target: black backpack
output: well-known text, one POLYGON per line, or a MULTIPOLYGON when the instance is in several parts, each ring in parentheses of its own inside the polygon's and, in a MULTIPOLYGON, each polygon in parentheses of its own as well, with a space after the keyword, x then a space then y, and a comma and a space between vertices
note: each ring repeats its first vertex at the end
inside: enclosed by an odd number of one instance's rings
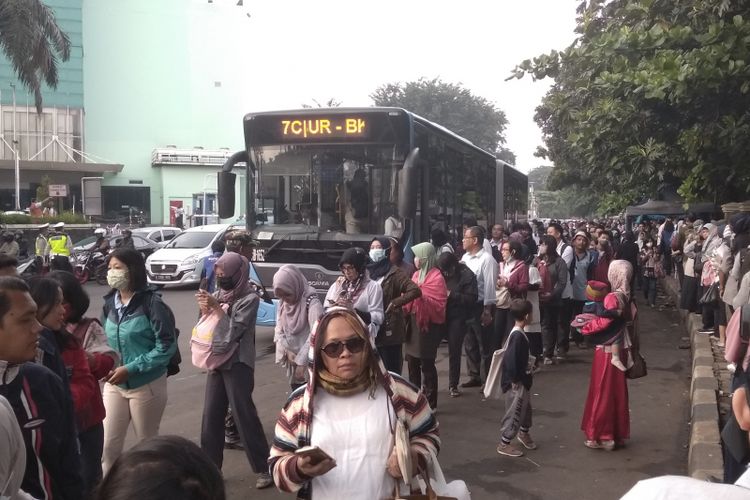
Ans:
MULTIPOLYGON (((163 305, 166 309, 171 322, 174 327, 175 337, 175 343, 177 347, 176 351, 170 359, 167 368, 167 377, 177 374, 181 371, 179 366, 182 360, 178 342, 180 331, 176 326, 175 316, 170 306, 166 302, 162 300, 163 305)), ((154 291, 152 294, 150 301, 144 301, 143 305, 145 314, 150 318, 151 317, 152 303, 157 295, 161 299, 161 294, 154 291)))

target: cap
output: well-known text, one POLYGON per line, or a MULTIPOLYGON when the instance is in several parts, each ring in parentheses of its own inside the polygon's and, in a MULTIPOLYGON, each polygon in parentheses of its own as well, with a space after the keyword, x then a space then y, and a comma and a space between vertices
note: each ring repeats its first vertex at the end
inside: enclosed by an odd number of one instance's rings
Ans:
POLYGON ((39 230, 41 230, 49 228, 49 223, 46 223, 39 226, 38 227, 39 230))
POLYGON ((235 241, 239 242, 243 246, 256 246, 260 243, 253 239, 251 234, 244 230, 235 230, 231 231, 228 231, 224 237, 225 241, 235 241))
POLYGON ((65 224, 64 222, 59 222, 55 224, 52 227, 56 229, 60 228, 64 228, 65 224))
POLYGON ((103 228, 97 228, 96 230, 95 228, 94 234, 102 234, 102 235, 106 234, 106 230, 103 228))
POLYGON ((589 235, 584 231, 580 230, 576 232, 573 239, 575 239, 580 236, 584 238, 585 238, 588 242, 590 238, 589 235))

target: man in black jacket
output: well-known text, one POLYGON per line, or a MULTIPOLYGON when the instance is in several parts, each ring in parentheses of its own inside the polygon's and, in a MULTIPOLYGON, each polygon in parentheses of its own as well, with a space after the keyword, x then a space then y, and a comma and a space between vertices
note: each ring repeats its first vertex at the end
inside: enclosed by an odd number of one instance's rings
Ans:
POLYGON ((22 484, 22 490, 35 498, 49 498, 69 500, 80 500, 83 496, 80 460, 76 438, 72 401, 65 391, 59 377, 43 366, 29 362, 35 358, 41 326, 36 319, 37 308, 24 281, 14 277, 0 277, 0 394, 10 402, 21 429, 26 446, 26 469, 22 484))

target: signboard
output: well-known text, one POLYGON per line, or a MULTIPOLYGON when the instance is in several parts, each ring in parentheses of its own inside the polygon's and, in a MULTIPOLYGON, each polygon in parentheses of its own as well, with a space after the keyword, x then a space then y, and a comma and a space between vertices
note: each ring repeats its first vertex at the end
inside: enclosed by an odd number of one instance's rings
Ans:
POLYGON ((88 216, 101 216, 103 212, 102 213, 101 177, 84 177, 81 179, 82 187, 83 213, 88 216))
POLYGON ((68 197, 68 186, 63 184, 50 184, 48 187, 49 197, 68 197))

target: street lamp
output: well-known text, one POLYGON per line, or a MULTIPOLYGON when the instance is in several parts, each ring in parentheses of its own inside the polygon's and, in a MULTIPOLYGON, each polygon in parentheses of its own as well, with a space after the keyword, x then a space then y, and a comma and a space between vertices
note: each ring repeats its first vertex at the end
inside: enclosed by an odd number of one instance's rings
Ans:
POLYGON ((13 124, 13 142, 15 170, 15 210, 20 212, 20 164, 19 149, 16 131, 16 87, 14 83, 10 83, 13 93, 13 112, 12 116, 13 124))

